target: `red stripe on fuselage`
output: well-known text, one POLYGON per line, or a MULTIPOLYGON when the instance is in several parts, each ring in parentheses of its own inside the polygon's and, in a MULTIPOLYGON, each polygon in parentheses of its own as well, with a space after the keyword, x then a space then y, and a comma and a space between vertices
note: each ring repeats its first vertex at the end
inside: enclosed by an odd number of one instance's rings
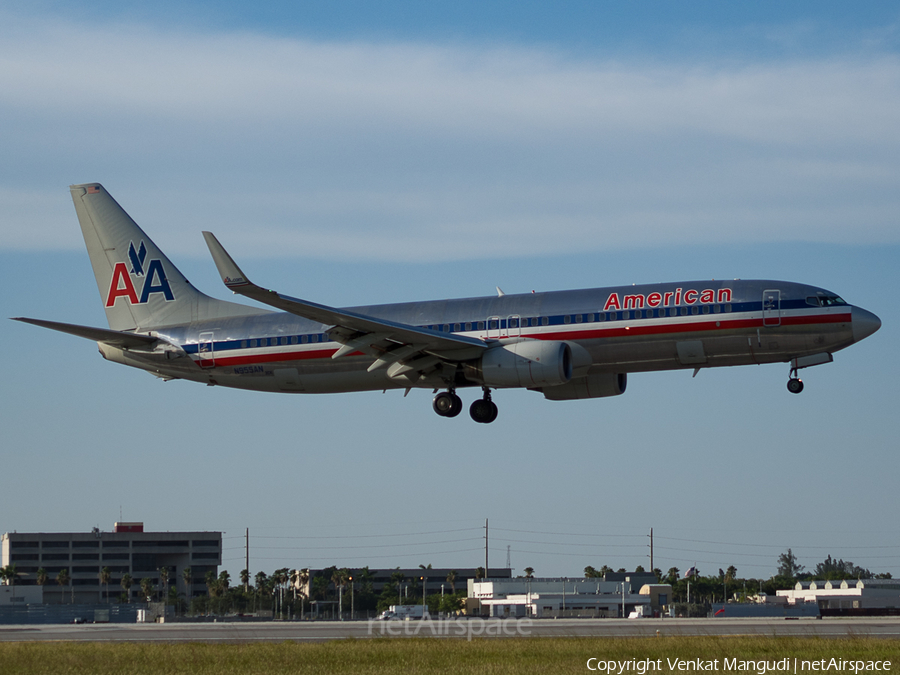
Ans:
MULTIPOLYGON (((763 325, 763 318, 722 320, 724 319, 649 325, 617 326, 613 328, 588 328, 581 330, 546 332, 535 334, 526 333, 520 337, 544 340, 579 340, 673 334, 693 332, 709 332, 738 329, 771 328, 779 327, 763 325)), ((301 361, 330 358, 338 348, 323 348, 304 351, 277 352, 239 356, 220 356, 221 352, 214 352, 216 367, 236 366, 291 361, 301 361)), ((780 317, 780 326, 794 326, 845 323, 851 323, 851 313, 844 314, 832 314, 780 317)), ((352 356, 361 355, 361 352, 355 352, 352 356)), ((649 321, 645 319, 636 319, 633 321, 649 321)), ((510 336, 504 335, 501 339, 510 336)))

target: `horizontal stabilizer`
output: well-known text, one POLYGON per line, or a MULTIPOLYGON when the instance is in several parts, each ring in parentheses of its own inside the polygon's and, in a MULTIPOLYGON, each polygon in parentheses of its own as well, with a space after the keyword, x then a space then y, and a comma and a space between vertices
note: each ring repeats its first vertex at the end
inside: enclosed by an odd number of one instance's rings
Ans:
POLYGON ((158 338, 144 335, 65 323, 20 317, 15 317, 14 320, 31 324, 70 334, 116 347, 130 349, 145 349, 158 342, 158 338))

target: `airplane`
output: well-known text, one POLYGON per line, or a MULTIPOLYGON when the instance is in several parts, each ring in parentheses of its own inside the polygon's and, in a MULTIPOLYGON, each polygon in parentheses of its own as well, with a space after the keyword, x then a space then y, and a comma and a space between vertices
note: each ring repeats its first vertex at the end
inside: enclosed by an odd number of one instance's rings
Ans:
POLYGON ((98 182, 69 186, 108 321, 109 329, 17 317, 21 321, 96 341, 104 359, 148 371, 164 380, 181 379, 213 385, 265 392, 320 393, 423 388, 433 389, 433 410, 442 417, 457 417, 464 406, 456 390, 481 387, 482 395, 469 406, 470 417, 478 423, 493 423, 499 412, 490 392, 510 388, 527 388, 555 401, 619 396, 626 391, 628 373, 692 368, 695 376, 703 368, 772 363, 790 363, 788 391, 799 394, 804 389, 798 370, 833 361, 833 354, 875 333, 882 323, 877 316, 824 289, 800 283, 766 280, 691 281, 507 295, 498 289, 497 296, 336 308, 284 295, 252 283, 212 233, 202 233, 224 284, 231 291, 279 311, 214 299, 198 291, 98 182))

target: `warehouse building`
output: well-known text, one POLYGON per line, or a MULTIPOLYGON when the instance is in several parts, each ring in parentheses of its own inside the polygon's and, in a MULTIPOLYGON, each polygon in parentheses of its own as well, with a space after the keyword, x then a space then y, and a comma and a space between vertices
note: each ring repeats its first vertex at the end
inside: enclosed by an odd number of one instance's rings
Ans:
POLYGON ((776 600, 790 604, 815 603, 823 613, 832 610, 877 610, 900 609, 900 580, 892 579, 853 579, 849 580, 804 581, 798 582, 793 589, 776 591, 776 600))

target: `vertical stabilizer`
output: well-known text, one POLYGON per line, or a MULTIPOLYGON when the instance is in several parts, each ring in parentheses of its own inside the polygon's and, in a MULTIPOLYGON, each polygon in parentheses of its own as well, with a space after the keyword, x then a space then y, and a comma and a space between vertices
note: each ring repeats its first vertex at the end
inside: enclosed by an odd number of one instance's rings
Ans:
POLYGON ((69 186, 110 328, 119 331, 141 330, 217 317, 259 314, 262 310, 211 298, 195 289, 156 245, 99 183, 69 186))

